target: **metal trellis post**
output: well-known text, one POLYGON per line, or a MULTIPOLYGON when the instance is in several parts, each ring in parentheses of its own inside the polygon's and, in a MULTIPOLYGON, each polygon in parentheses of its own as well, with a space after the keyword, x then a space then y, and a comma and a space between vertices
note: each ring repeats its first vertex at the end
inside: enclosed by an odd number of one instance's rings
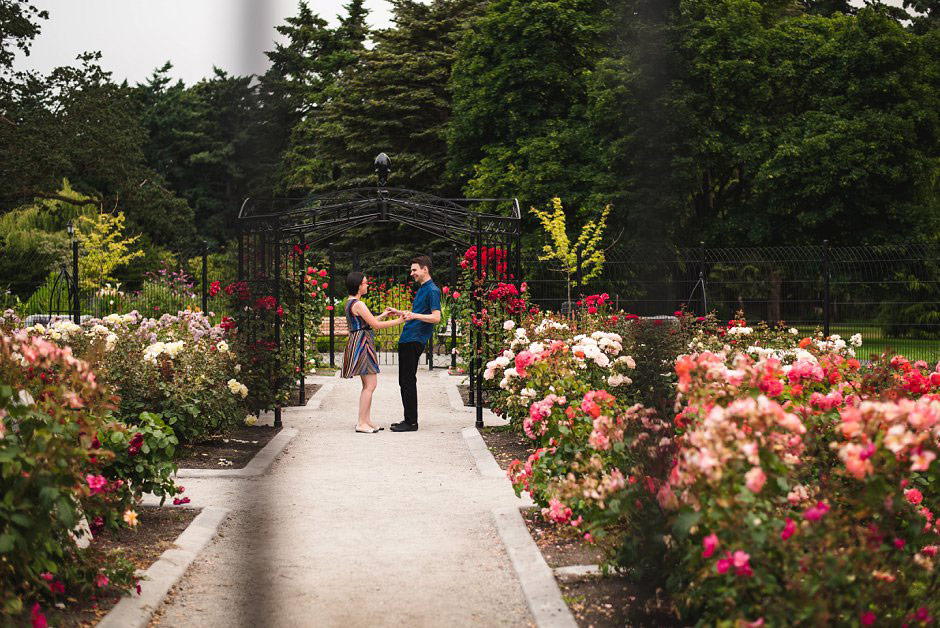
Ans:
POLYGON ((830 266, 830 259, 829 240, 823 240, 823 268, 824 290, 824 333, 827 338, 830 334, 830 312, 831 308, 830 297, 830 281, 831 277, 830 266))
MULTIPOLYGON (((450 309, 451 345, 451 367, 454 372, 457 367, 456 342, 456 300, 454 300, 450 309)), ((457 254, 456 247, 452 247, 451 254, 450 282, 451 284, 450 288, 451 298, 456 289, 457 281, 457 254)))
POLYGON ((208 252, 208 247, 207 242, 203 241, 202 246, 202 310, 205 315, 208 315, 208 284, 207 286, 208 268, 207 260, 208 252))
POLYGON ((329 246, 329 273, 328 292, 329 318, 329 338, 330 366, 335 368, 335 316, 334 293, 335 254, 334 246, 331 243, 329 246))
MULTIPOLYGON (((274 379, 277 391, 279 390, 282 382, 281 371, 282 352, 281 339, 281 319, 276 310, 282 307, 281 298, 281 237, 279 224, 274 233, 274 297, 276 306, 274 314, 275 320, 275 346, 274 379)), ((274 411, 274 428, 282 427, 281 406, 280 401, 276 399, 274 411)))
POLYGON ((79 272, 78 268, 79 244, 77 239, 73 239, 72 244, 72 287, 73 303, 71 304, 73 309, 73 323, 80 324, 81 311, 79 289, 79 272))

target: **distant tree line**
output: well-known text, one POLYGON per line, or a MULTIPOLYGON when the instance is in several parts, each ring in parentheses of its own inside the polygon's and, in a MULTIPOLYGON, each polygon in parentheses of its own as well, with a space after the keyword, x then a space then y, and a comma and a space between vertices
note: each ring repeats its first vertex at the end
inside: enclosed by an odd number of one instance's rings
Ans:
MULTIPOLYGON (((393 0, 393 27, 370 31, 363 0, 350 0, 334 27, 303 2, 277 29, 285 41, 268 52, 271 67, 262 76, 232 76, 221 70, 191 86, 172 79, 169 62, 142 84, 117 83, 100 67, 100 54, 90 53, 45 75, 12 70, 15 55, 26 54, 47 15, 24 0, 0 0, 0 213, 50 214, 41 220, 10 220, 0 231, 0 253, 31 240, 16 229, 63 230, 68 217, 89 211, 123 211, 129 233, 138 235, 147 255, 133 263, 140 267, 202 239, 220 248, 235 235, 237 211, 243 198, 295 196, 374 183, 371 159, 382 150, 394 160, 390 184, 448 196, 516 196, 525 207, 546 208, 560 196, 577 226, 610 204, 609 233, 623 244, 661 245, 706 240, 710 246, 804 244, 828 239, 835 244, 936 240, 940 207, 940 1, 906 0, 902 8, 876 3, 857 8, 839 0, 393 0)), ((526 245, 534 251, 541 244, 536 216, 526 211, 526 245)), ((380 228, 356 233, 364 248, 387 241, 380 228)), ((3 276, 44 271, 4 263, 3 276)), ((60 238, 47 254, 49 263, 65 249, 60 238)), ((410 234, 399 229, 394 241, 408 245, 410 234)))

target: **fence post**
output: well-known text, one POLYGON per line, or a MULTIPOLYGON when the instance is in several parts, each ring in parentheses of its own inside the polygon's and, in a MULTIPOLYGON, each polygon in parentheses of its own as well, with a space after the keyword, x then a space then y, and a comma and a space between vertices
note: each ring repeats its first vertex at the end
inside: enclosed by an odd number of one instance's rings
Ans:
MULTIPOLYGON (((451 308, 449 308, 450 314, 451 338, 451 369, 455 372, 457 367, 456 344, 456 300, 453 300, 451 308)), ((457 254, 456 247, 452 247, 451 256, 450 283, 450 291, 451 297, 456 289, 457 281, 457 254)))
POLYGON ((305 406, 305 380, 306 370, 305 347, 305 319, 304 315, 306 288, 305 282, 306 276, 306 248, 305 235, 302 235, 300 245, 300 260, 298 278, 298 300, 297 304, 299 311, 299 353, 300 357, 299 388, 299 405, 305 406))
POLYGON ((335 252, 332 242, 329 246, 329 273, 328 292, 329 318, 329 336, 330 358, 330 366, 335 368, 335 321, 334 288, 335 256, 335 252))
MULTIPOLYGON (((577 265, 576 272, 576 293, 574 301, 576 304, 583 292, 582 256, 582 252, 580 247, 576 247, 576 261, 577 265)), ((575 312, 575 308, 571 306, 574 305, 569 302, 569 315, 573 317, 575 312)))
MULTIPOLYGON (((479 429, 484 427, 483 418, 482 372, 484 331, 482 325, 476 331, 475 335, 476 339, 474 353, 473 368, 476 373, 475 381, 476 387, 475 410, 476 417, 475 426, 479 429)), ((482 233, 479 215, 476 219, 477 269, 477 284, 474 288, 474 301, 475 311, 478 315, 481 310, 481 294, 483 282, 483 263, 482 254, 483 246, 482 233)))
POLYGON ((830 283, 831 276, 830 267, 830 259, 829 240, 823 240, 823 257, 824 291, 824 333, 827 338, 830 334, 830 314, 831 306, 830 283))
MULTIPOLYGON (((280 224, 275 228, 274 239, 274 297, 277 308, 282 308, 281 275, 281 239, 280 224)), ((276 355, 274 366, 274 379, 277 391, 282 383, 281 370, 282 361, 281 324, 281 319, 276 310, 274 314, 276 355)), ((274 427, 279 429, 282 425, 281 403, 276 401, 274 411, 274 427)))
POLYGON ((360 271, 360 263, 358 250, 354 249, 352 253, 352 270, 358 272, 360 271))
POLYGON ((702 296, 702 309, 701 316, 707 316, 706 278, 705 277, 706 253, 704 241, 700 241, 699 282, 701 286, 702 296))
POLYGON ((73 301, 72 305, 73 311, 73 323, 80 324, 80 320, 81 314, 80 310, 79 279, 79 267, 78 263, 79 255, 79 244, 77 238, 73 238, 72 243, 72 287, 73 301))
POLYGON ((207 261, 208 249, 207 242, 203 240, 202 245, 202 310, 204 315, 208 316, 208 268, 207 261))

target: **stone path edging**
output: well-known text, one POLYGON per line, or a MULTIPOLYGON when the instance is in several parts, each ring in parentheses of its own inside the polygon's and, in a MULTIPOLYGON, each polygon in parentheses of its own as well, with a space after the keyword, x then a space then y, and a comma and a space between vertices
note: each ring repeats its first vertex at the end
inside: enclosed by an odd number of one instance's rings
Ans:
MULTIPOLYGON (((524 492, 518 507, 498 508, 492 511, 499 535, 510 558, 510 562, 523 590, 529 609, 539 628, 575 628, 577 624, 562 596, 554 575, 531 536, 519 510, 534 505, 528 494, 524 492)), ((484 477, 505 479, 508 486, 508 478, 496 461, 476 427, 469 427, 461 430, 479 473, 484 477)))
MULTIPOLYGON (((320 384, 320 388, 308 399, 304 407, 306 409, 319 409, 324 397, 331 392, 336 383, 332 381, 320 384)), ((325 378, 333 379, 339 376, 338 372, 335 376, 321 376, 325 378)), ((317 381, 307 383, 321 383, 317 381)))
POLYGON ((157 562, 150 566, 144 573, 146 580, 142 585, 141 594, 123 598, 97 625, 100 628, 134 628, 147 626, 154 612, 166 597, 170 589, 179 581, 198 554, 216 534, 229 513, 228 509, 208 505, 175 540, 176 547, 165 551, 157 562))
POLYGON ((509 555, 511 563, 519 581, 530 610, 538 628, 576 628, 577 624, 570 610, 564 601, 552 570, 548 565, 530 534, 518 508, 500 508, 492 510, 499 535, 509 555))
POLYGON ((254 477, 265 474, 276 459, 298 433, 298 429, 285 427, 268 442, 249 462, 243 469, 194 469, 180 468, 176 474, 176 478, 201 478, 210 477, 233 478, 243 478, 254 477))
POLYGON ((456 411, 465 412, 474 412, 476 407, 464 405, 463 399, 459 390, 458 385, 463 382, 463 378, 456 382, 451 382, 446 385, 447 393, 451 409, 456 411))
POLYGON ((489 450, 485 442, 476 427, 466 427, 461 430, 462 434, 473 457, 478 471, 483 477, 503 479, 508 479, 506 472, 501 469, 489 450))

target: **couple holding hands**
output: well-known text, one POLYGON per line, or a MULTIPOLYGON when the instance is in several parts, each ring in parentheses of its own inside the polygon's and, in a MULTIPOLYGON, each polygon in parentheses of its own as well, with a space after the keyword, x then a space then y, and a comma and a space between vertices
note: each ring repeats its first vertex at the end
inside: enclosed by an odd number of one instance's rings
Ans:
POLYGON ((390 425, 390 430, 396 432, 417 431, 418 425, 416 375, 419 358, 432 334, 434 327, 441 319, 440 291, 431 278, 431 262, 429 257, 420 254, 411 260, 410 276, 420 285, 410 311, 402 311, 390 307, 376 317, 360 298, 368 292, 368 280, 363 273, 356 271, 349 273, 346 280, 348 298, 345 305, 345 313, 349 332, 341 373, 343 378, 360 377, 362 382, 356 431, 360 433, 377 433, 385 428, 373 425, 370 416, 373 393, 376 387, 379 368, 376 352, 374 330, 392 327, 404 324, 398 343, 399 382, 403 408, 403 421, 390 425))

